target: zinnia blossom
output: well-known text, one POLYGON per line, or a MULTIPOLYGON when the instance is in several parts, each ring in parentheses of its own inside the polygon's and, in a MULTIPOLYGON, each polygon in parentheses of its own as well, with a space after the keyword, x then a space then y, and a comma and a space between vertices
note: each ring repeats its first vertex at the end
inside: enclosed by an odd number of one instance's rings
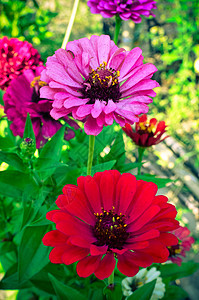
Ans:
POLYGON ((11 80, 17 77, 24 72, 24 70, 30 69, 34 70, 38 65, 42 64, 42 61, 40 55, 36 49, 32 45, 26 41, 21 41, 16 38, 9 39, 6 37, 0 39, 0 89, 5 90, 10 84, 11 80))
POLYGON ((149 147, 153 145, 155 145, 159 143, 168 137, 169 136, 162 137, 163 135, 166 131, 166 126, 164 121, 157 122, 157 119, 153 118, 148 121, 147 119, 147 115, 145 114, 140 117, 138 123, 137 121, 135 125, 135 129, 134 131, 128 122, 123 128, 122 128, 125 133, 130 137, 135 144, 141 147, 149 147))
POLYGON ((110 18, 118 14, 122 20, 127 20, 131 19, 136 23, 140 23, 142 19, 141 20, 141 15, 144 16, 149 17, 150 15, 155 16, 151 11, 152 9, 156 9, 156 1, 150 0, 89 0, 87 3, 91 10, 91 13, 97 14, 101 14, 104 18, 110 18))
POLYGON ((191 246, 195 241, 193 237, 189 236, 190 234, 190 230, 186 227, 184 227, 180 226, 179 228, 171 232, 178 238, 178 243, 177 245, 173 245, 168 247, 169 253, 169 260, 170 260, 174 263, 175 263, 179 266, 181 266, 182 260, 183 259, 179 256, 186 257, 186 251, 190 251, 191 246))
POLYGON ((165 285, 162 281, 162 279, 160 276, 161 273, 154 267, 153 267, 148 271, 147 269, 143 269, 138 272, 134 277, 128 277, 122 280, 122 290, 124 297, 125 295, 128 300, 128 296, 132 295, 134 291, 143 286, 143 285, 156 279, 156 282, 155 287, 151 296, 150 300, 157 300, 163 298, 165 291, 165 285))
MULTIPOLYGON (((50 112, 52 108, 52 101, 40 97, 40 87, 46 84, 40 80, 41 71, 44 70, 44 66, 38 66, 34 71, 29 69, 29 70, 24 71, 24 73, 12 81, 6 92, 3 97, 4 103, 5 105, 4 110, 9 120, 12 121, 10 128, 15 136, 20 135, 18 136, 23 137, 27 113, 29 113, 31 118, 36 139, 36 144, 37 148, 42 147, 47 141, 51 137, 61 128, 62 124, 58 121, 54 120, 50 115, 50 112)), ((67 140, 73 138, 75 134, 72 129, 67 129, 65 137, 67 140)), ((74 126, 75 130, 79 128, 75 121, 72 120, 67 117, 64 119, 70 126, 74 126)))
POLYGON ((123 127, 127 122, 131 124, 139 120, 137 115, 148 112, 148 104, 152 102, 151 97, 156 95, 152 89, 158 86, 157 82, 150 79, 157 70, 155 66, 151 63, 143 64, 143 58, 141 48, 135 48, 129 52, 119 48, 111 41, 109 36, 103 35, 101 36, 93 36, 89 39, 85 38, 70 42, 66 45, 66 50, 62 49, 57 50, 53 56, 47 59, 46 70, 42 71, 41 79, 49 84, 41 88, 41 97, 46 98, 53 99, 53 107, 51 114, 53 118, 58 119, 71 113, 75 119, 81 120, 85 119, 85 132, 89 135, 98 135, 101 131, 104 125, 112 125, 114 120, 123 127))
POLYGON ((47 213, 47 219, 56 223, 56 229, 49 232, 44 236, 43 241, 44 245, 54 247, 51 252, 49 258, 52 263, 69 265, 77 261, 77 272, 80 277, 87 277, 94 273, 96 277, 102 280, 110 276, 114 269, 117 260, 117 267, 120 272, 127 276, 134 276, 139 270, 139 266, 146 268, 154 262, 159 263, 164 262, 168 259, 169 253, 167 246, 178 244, 178 239, 168 231, 178 228, 178 221, 175 220, 176 210, 172 204, 167 203, 168 199, 164 196, 156 196, 157 187, 154 183, 137 180, 131 173, 124 173, 121 175, 117 170, 111 170, 97 173, 93 176, 82 176, 77 179, 77 186, 69 184, 63 188, 63 194, 59 196, 56 202, 59 209, 51 211, 47 213))

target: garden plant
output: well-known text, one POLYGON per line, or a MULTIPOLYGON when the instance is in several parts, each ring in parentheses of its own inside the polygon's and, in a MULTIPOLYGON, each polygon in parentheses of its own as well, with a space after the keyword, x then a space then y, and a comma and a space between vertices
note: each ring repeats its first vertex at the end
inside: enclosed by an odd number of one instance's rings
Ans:
MULTIPOLYGON (((148 155, 156 146, 164 143, 175 128, 169 129, 166 113, 160 104, 162 80, 159 80, 156 59, 148 60, 136 40, 136 36, 129 37, 136 44, 129 48, 122 45, 126 26, 132 24, 139 29, 142 38, 148 35, 146 28, 141 26, 142 22, 156 22, 155 14, 161 19, 162 5, 167 5, 173 1, 133 0, 107 0, 71 1, 70 14, 62 42, 54 36, 48 24, 57 15, 40 4, 46 1, 11 1, 3 0, 1 5, 3 30, 0 39, 0 87, 1 91, 0 148, 0 266, 1 270, 0 299, 65 299, 74 300, 171 299, 190 299, 188 294, 179 283, 179 279, 191 275, 198 270, 199 264, 190 258, 189 252, 197 242, 197 238, 183 221, 181 212, 162 188, 175 188, 176 180, 145 172, 144 166, 149 160, 148 155), (76 38, 73 32, 76 20, 83 26, 83 16, 86 10, 93 20, 99 18, 105 27, 103 31, 93 24, 87 26, 85 34, 76 38), (130 145, 134 159, 130 161, 127 153, 130 145), (76 17, 78 9, 82 18, 76 17)), ((180 75, 168 93, 178 93, 181 83, 180 75)), ((194 100, 197 92, 186 89, 183 100, 191 93, 194 100)), ((60 0, 61 11, 66 9, 60 0)), ((194 108, 198 105, 193 101, 194 108)))

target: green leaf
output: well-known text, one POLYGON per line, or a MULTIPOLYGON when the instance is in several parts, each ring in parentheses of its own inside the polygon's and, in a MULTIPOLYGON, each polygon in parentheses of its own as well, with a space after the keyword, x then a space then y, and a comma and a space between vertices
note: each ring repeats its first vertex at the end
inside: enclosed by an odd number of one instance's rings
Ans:
POLYGON ((31 287, 32 284, 31 283, 27 281, 22 283, 19 282, 18 278, 17 267, 17 263, 11 266, 9 270, 8 270, 3 278, 0 283, 0 289, 3 290, 10 290, 21 289, 31 287))
POLYGON ((122 131, 120 131, 118 132, 110 151, 104 158, 105 161, 109 161, 115 159, 117 160, 117 164, 119 165, 123 165, 125 161, 125 153, 123 137, 122 131))
POLYGON ((41 177, 44 181, 46 179, 53 174, 56 168, 57 167, 51 168, 52 164, 55 164, 59 162, 61 155, 64 134, 65 130, 65 126, 62 126, 51 139, 44 146, 37 161, 35 166, 38 171, 46 169, 49 169, 46 171, 42 171, 41 176, 41 177))
POLYGON ((169 286, 166 288, 166 292, 163 298, 161 299, 164 300, 180 300, 187 299, 189 298, 187 292, 182 289, 182 288, 178 286, 172 285, 173 286, 169 286))
POLYGON ((119 168, 119 171, 122 173, 127 172, 138 167, 139 166, 143 164, 141 163, 129 163, 125 164, 119 168))
POLYGON ((69 300, 86 300, 88 299, 79 292, 71 287, 68 286, 57 280, 53 275, 50 274, 48 275, 51 282, 56 293, 58 300, 64 300, 62 299, 69 300))
POLYGON ((147 174, 143 174, 145 175, 136 175, 136 177, 138 180, 141 179, 148 182, 153 182, 159 187, 157 188, 162 188, 166 186, 168 182, 169 183, 174 181, 168 178, 158 178, 153 175, 147 174))
POLYGON ((31 138, 33 140, 35 147, 35 151, 36 149, 36 142, 35 135, 34 133, 32 124, 31 119, 29 113, 27 115, 25 127, 23 137, 23 139, 27 138, 31 138))
POLYGON ((96 172, 104 172, 102 171, 113 169, 111 168, 115 165, 116 161, 117 160, 111 160, 113 161, 109 161, 98 165, 93 166, 92 169, 92 175, 91 173, 92 177, 96 172))
POLYGON ((6 152, 0 151, 0 161, 4 162, 12 166, 16 169, 20 171, 25 171, 26 168, 22 160, 17 154, 13 153, 6 152))
POLYGON ((42 239, 44 235, 49 227, 47 226, 27 226, 24 230, 19 249, 18 265, 19 281, 21 282, 25 281, 30 278, 35 274, 39 272, 49 261, 48 255, 50 250, 49 247, 45 247, 42 242, 42 239))
POLYGON ((15 148, 15 144, 12 137, 9 136, 11 135, 6 135, 6 137, 1 137, 0 135, 0 149, 1 149, 5 150, 10 151, 11 148, 15 148))
POLYGON ((150 300, 154 289, 155 288, 156 280, 154 280, 150 282, 139 288, 134 292, 133 293, 132 295, 128 297, 128 300, 150 300))
POLYGON ((188 276, 192 274, 199 269, 199 263, 197 263, 190 261, 191 262, 184 263, 183 262, 181 266, 179 266, 176 264, 168 264, 162 265, 160 266, 160 270, 162 278, 170 277, 170 281, 171 281, 188 276))
MULTIPOLYGON (((103 171, 112 169, 113 165, 114 166, 116 162, 116 160, 111 160, 113 161, 110 161, 103 163, 93 166, 92 165, 92 170, 91 174, 92 176, 97 172, 103 172, 103 171)), ((87 175, 87 170, 88 169, 84 168, 82 174, 80 175, 85 176, 87 175)))
POLYGON ((49 273, 53 275, 56 279, 60 280, 68 278, 71 278, 72 274, 70 274, 70 277, 68 277, 65 271, 64 270, 64 266, 60 264, 56 264, 48 263, 43 269, 31 278, 31 282, 32 282, 34 286, 41 290, 50 294, 56 295, 48 275, 49 273))
POLYGON ((1 194, 9 197, 20 198, 22 197, 24 193, 28 193, 29 195, 33 195, 37 193, 38 189, 38 187, 32 178, 28 175, 18 171, 7 170, 5 171, 0 172, 0 188, 1 194))

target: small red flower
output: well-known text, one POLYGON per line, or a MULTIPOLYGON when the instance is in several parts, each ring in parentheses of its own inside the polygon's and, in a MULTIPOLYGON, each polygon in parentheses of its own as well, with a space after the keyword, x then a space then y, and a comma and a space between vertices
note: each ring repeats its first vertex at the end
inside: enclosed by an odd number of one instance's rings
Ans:
POLYGON ((45 234, 43 241, 44 245, 54 247, 51 252, 49 258, 52 263, 60 264, 63 263, 67 265, 77 262, 77 272, 80 277, 87 277, 94 273, 96 277, 102 280, 110 276, 114 269, 117 260, 117 267, 120 272, 127 276, 134 276, 139 270, 139 266, 146 268, 154 262, 158 263, 167 261, 169 254, 167 247, 172 245, 176 245, 178 240, 174 235, 167 232, 176 229, 179 225, 175 218, 177 212, 175 208, 172 204, 167 203, 167 197, 161 195, 155 196, 157 191, 157 187, 154 183, 137 180, 132 174, 128 173, 121 174, 115 170, 96 173, 93 177, 89 176, 84 177, 82 176, 77 179, 77 186, 68 184, 63 189, 63 194, 58 197, 56 204, 61 209, 51 211, 47 213, 47 219, 56 223, 56 229, 45 234))
POLYGON ((150 119, 149 123, 147 120, 147 115, 145 114, 139 118, 139 122, 136 122, 135 128, 134 132, 132 128, 127 122, 125 125, 126 126, 122 128, 125 133, 133 140, 135 144, 141 147, 149 147, 153 145, 155 145, 159 143, 168 137, 169 136, 166 136, 162 138, 162 136, 166 131, 166 126, 164 121, 160 121, 158 124, 155 118, 150 119))
POLYGON ((38 65, 42 64, 42 61, 40 55, 36 49, 31 44, 26 41, 21 41, 16 38, 7 39, 7 37, 3 37, 0 41, 0 89, 5 90, 10 84, 11 80, 17 77, 25 71, 23 70, 30 69, 34 70, 38 65))
POLYGON ((169 253, 169 259, 167 260, 170 260, 180 266, 181 266, 182 260, 183 259, 178 256, 181 256, 186 257, 185 251, 190 251, 191 246, 195 241, 193 237, 189 236, 190 234, 190 232, 188 228, 180 226, 179 228, 171 232, 178 238, 178 243, 177 245, 173 245, 168 247, 169 253))

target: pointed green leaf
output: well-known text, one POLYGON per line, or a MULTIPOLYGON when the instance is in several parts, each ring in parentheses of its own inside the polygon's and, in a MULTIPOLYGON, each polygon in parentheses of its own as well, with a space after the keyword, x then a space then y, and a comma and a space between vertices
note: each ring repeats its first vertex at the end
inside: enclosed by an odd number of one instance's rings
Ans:
POLYGON ((171 281, 188 276, 192 274, 199 269, 199 263, 196 263, 192 261, 189 262, 185 263, 182 263, 181 267, 176 264, 168 264, 162 265, 160 266, 160 270, 162 278, 164 278, 169 277, 171 281))
POLYGON ((164 300, 169 300, 173 299, 174 300, 178 300, 189 299, 189 296, 186 291, 182 289, 182 288, 178 286, 172 285, 173 286, 169 286, 166 288, 166 292, 163 298, 161 299, 164 300))
POLYGON ((59 162, 61 155, 64 134, 65 130, 65 126, 62 126, 56 133, 44 146, 37 161, 35 166, 38 171, 46 169, 48 169, 46 172, 42 171, 41 176, 41 177, 44 181, 45 179, 53 174, 56 168, 57 167, 51 168, 52 164, 55 164, 59 162))
POLYGON ((87 300, 87 297, 84 296, 79 292, 71 287, 66 285, 59 281, 53 276, 50 274, 48 275, 51 282, 56 293, 58 300, 64 300, 62 299, 69 300, 87 300))
POLYGON ((24 230, 23 234, 19 248, 18 267, 19 281, 22 282, 27 280, 40 271, 49 261, 49 251, 50 251, 49 247, 44 246, 42 242, 42 239, 46 232, 49 227, 50 226, 27 226, 24 230))
POLYGON ((26 168, 22 160, 16 153, 12 153, 0 151, 0 161, 3 162, 4 162, 12 166, 16 169, 20 171, 24 171, 26 168))
POLYGON ((153 175, 147 174, 143 174, 145 175, 136 175, 136 177, 139 181, 141 179, 148 182, 153 182, 159 187, 157 188, 162 188, 166 186, 168 182, 169 183, 173 182, 173 180, 169 178, 160 178, 156 177, 153 175))
POLYGON ((18 289, 22 288, 22 289, 31 287, 31 283, 27 281, 23 282, 24 283, 19 283, 17 269, 17 263, 16 263, 12 265, 6 273, 5 275, 2 279, 0 283, 0 289, 3 290, 11 290, 18 289))
POLYGON ((23 137, 23 139, 27 138, 31 138, 34 142, 35 148, 36 151, 36 142, 35 135, 33 129, 32 123, 31 120, 29 113, 28 112, 25 126, 23 137))
POLYGON ((134 292, 133 293, 132 295, 128 297, 128 300, 150 300, 154 289, 155 288, 156 280, 154 280, 150 282, 139 288, 134 292))
POLYGON ((0 188, 1 194, 7 196, 17 198, 21 198, 24 193, 28 193, 30 195, 34 195, 38 192, 38 187, 32 178, 28 175, 18 171, 7 170, 5 171, 0 172, 0 188))

